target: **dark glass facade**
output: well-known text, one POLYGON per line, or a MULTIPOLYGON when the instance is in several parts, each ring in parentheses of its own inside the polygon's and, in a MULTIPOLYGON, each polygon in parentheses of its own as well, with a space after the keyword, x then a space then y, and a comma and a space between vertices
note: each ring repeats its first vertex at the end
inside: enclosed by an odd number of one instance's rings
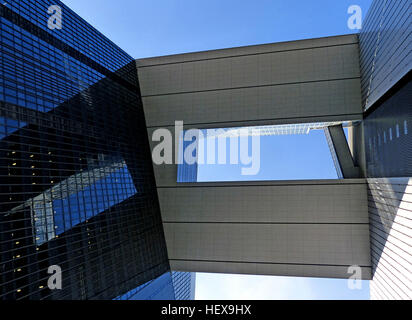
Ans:
POLYGON ((373 106, 379 99, 409 72, 411 68, 410 53, 412 49, 411 32, 411 22, 410 15, 412 4, 411 0, 374 0, 371 5, 364 20, 360 34, 359 32, 360 53, 361 85, 363 105, 366 110, 373 106))
POLYGON ((411 72, 410 72, 395 86, 367 113, 364 121, 365 139, 365 147, 367 174, 369 178, 402 177, 412 177, 412 109, 411 105, 412 97, 412 91, 411 72))
POLYGON ((134 60, 59 1, 12 0, 0 4, 0 249, 0 299, 113 299, 166 273, 170 270, 165 244, 136 69, 134 60), (48 289, 48 267, 58 265, 62 270, 62 290, 48 289), (62 9, 62 29, 48 29, 49 7, 58 4, 62 9))
POLYGON ((176 300, 195 300, 195 290, 196 274, 187 272, 172 272, 172 277, 174 289, 175 297, 176 300))
POLYGON ((365 160, 364 169, 368 182, 368 207, 370 226, 371 257, 373 281, 370 282, 371 299, 412 299, 412 289, 409 281, 412 268, 410 257, 411 247, 411 239, 408 233, 412 226, 410 217, 411 213, 409 200, 412 172, 412 107, 411 60, 410 56, 412 47, 410 13, 412 4, 411 0, 373 0, 359 35, 360 50, 361 84, 365 114, 363 124, 365 160))

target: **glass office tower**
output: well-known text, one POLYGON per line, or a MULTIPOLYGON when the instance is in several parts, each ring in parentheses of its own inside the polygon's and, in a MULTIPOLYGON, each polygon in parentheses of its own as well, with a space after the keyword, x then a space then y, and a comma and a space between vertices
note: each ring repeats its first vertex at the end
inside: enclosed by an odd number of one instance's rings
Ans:
POLYGON ((139 298, 148 298, 137 287, 154 288, 152 282, 170 272, 155 185, 145 122, 134 59, 128 55, 59 1, 14 0, 1 2, 0 9, 0 190, 0 299, 113 299, 133 290, 141 293, 139 298), (62 290, 50 290, 48 286, 49 267, 56 265, 62 269, 62 290), (50 28, 50 18, 56 11, 55 4, 62 10, 61 28, 50 28))

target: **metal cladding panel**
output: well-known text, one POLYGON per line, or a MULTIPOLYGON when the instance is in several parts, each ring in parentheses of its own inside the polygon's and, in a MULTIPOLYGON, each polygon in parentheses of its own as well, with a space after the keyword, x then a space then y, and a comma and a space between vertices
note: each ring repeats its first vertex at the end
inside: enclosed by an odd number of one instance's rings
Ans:
POLYGON ((412 223, 412 197, 411 185, 412 167, 412 137, 411 133, 412 125, 412 110, 410 105, 412 92, 412 85, 410 81, 410 76, 406 75, 380 102, 374 105, 373 110, 367 116, 364 123, 366 166, 366 172, 368 176, 368 206, 370 221, 372 268, 371 299, 412 299, 412 285, 410 280, 412 273, 412 223))
MULTIPOLYGON (((362 274, 362 279, 370 279, 369 230, 368 224, 362 225, 293 225, 285 224, 281 225, 271 224, 216 224, 212 223, 204 224, 182 223, 180 224, 164 224, 165 232, 171 266, 175 263, 180 265, 179 271, 191 271, 191 265, 217 265, 226 266, 241 265, 243 273, 256 274, 256 266, 264 266, 265 274, 261 270, 258 274, 285 276, 291 275, 298 276, 305 276, 305 274, 293 273, 294 267, 300 267, 304 271, 312 270, 312 277, 348 278, 349 267, 356 265, 369 271, 362 274), (345 276, 341 271, 346 268, 345 276), (336 268, 334 275, 332 267, 336 268), (322 272, 328 270, 327 274, 322 272)), ((214 269, 207 270, 203 268, 196 271, 214 272, 214 269)), ((220 270, 225 273, 232 273, 234 269, 220 270)))
POLYGON ((320 180, 294 181, 286 182, 276 181, 237 183, 200 183, 185 185, 175 188, 158 188, 159 199, 161 208, 163 223, 205 222, 228 223, 245 223, 249 222, 258 223, 332 223, 336 224, 343 223, 368 223, 366 196, 366 186, 364 180, 320 180))
POLYGON ((370 279, 369 224, 367 209, 366 182, 361 180, 325 181, 254 182, 242 183, 199 183, 176 188, 158 188, 166 240, 171 267, 181 271, 192 271, 257 274, 347 278, 348 267, 352 265, 362 266, 364 279, 370 279))
MULTIPOLYGON (((349 279, 347 278, 351 275, 348 272, 348 266, 306 265, 301 264, 251 263, 222 261, 189 261, 171 260, 170 265, 173 270, 178 270, 194 272, 214 273, 235 274, 260 275, 298 277, 349 279)), ((371 279, 371 271, 370 267, 360 267, 363 279, 363 280, 367 280, 371 279)))
POLYGON ((412 121, 411 104, 412 86, 410 80, 412 42, 411 37, 412 26, 410 16, 412 2, 408 0, 373 1, 360 36, 360 57, 362 77, 362 93, 363 105, 367 112, 363 128, 364 133, 365 159, 364 171, 368 177, 368 202, 370 221, 372 267, 373 280, 370 285, 372 299, 412 299, 412 290, 411 221, 412 207, 410 178, 412 173, 411 125, 412 121))
POLYGON ((369 179, 368 196, 370 219, 371 248, 373 281, 371 283, 371 299, 403 299, 408 300, 412 299, 412 284, 411 280, 412 264, 412 182, 411 178, 373 178, 369 179))

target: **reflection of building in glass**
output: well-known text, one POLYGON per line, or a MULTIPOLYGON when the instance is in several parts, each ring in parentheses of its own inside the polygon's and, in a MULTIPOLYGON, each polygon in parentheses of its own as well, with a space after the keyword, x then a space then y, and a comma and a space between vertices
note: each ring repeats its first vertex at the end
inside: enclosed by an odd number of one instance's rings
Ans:
POLYGON ((55 1, 43 0, 34 2, 14 1, 0 4, 1 33, 0 124, 0 297, 4 299, 111 299, 157 278, 169 270, 156 192, 154 186, 151 161, 134 60, 59 1, 56 2, 63 8, 64 20, 62 30, 47 29, 48 9, 55 1), (47 287, 49 265, 58 265, 62 268, 63 290, 50 291, 47 287))
POLYGON ((26 207, 31 207, 32 219, 36 245, 40 245, 54 238, 58 235, 102 212, 134 195, 137 191, 133 184, 132 179, 125 163, 115 163, 108 167, 102 167, 75 175, 55 185, 36 197, 28 200, 21 205, 10 210, 10 215, 26 207), (84 200, 79 202, 79 198, 84 200))
POLYGON ((263 126, 248 127, 238 128, 233 128, 219 129, 225 132, 219 131, 213 132, 211 131, 203 130, 204 136, 210 137, 211 136, 219 137, 224 136, 224 137, 253 136, 262 136, 285 135, 300 135, 309 134, 311 130, 322 130, 330 126, 341 125, 347 126, 350 125, 341 121, 339 122, 333 122, 306 123, 294 124, 277 125, 263 126))
POLYGON ((358 136, 364 134, 364 144, 357 143, 357 158, 368 181, 368 208, 370 219, 371 253, 373 280, 370 286, 372 299, 412 299, 412 255, 412 233, 411 185, 412 169, 412 137, 411 133, 412 115, 412 86, 411 81, 412 23, 410 17, 412 2, 408 0, 375 0, 371 5, 359 36, 360 44, 360 55, 362 102, 365 112, 365 119, 356 129, 358 136))

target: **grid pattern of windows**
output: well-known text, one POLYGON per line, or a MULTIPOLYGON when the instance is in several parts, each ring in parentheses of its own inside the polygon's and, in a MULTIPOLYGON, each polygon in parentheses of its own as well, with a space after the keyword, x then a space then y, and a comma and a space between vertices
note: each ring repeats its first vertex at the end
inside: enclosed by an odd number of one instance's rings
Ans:
POLYGON ((0 3, 0 261, 0 299, 112 299, 167 272, 169 268, 158 203, 143 111, 138 86, 137 74, 134 60, 59 1, 39 1, 15 0, 0 3), (49 6, 57 4, 62 7, 63 21, 62 29, 49 30, 47 26, 49 6), (58 265, 62 270, 62 290, 48 289, 48 267, 58 265))
POLYGON ((412 124, 412 109, 410 103, 412 96, 412 84, 410 80, 410 73, 404 77, 383 101, 374 107, 372 112, 368 114, 364 122, 365 132, 365 146, 368 177, 374 178, 389 177, 412 177, 412 143, 409 131, 412 124))
MULTIPOLYGON (((43 0, 39 1, 25 0, 15 0, 11 1, 1 1, 5 6, 45 31, 49 33, 55 38, 64 42, 70 47, 94 60, 99 62, 99 64, 113 72, 119 70, 131 61, 131 57, 106 37, 95 29, 60 1, 52 0, 43 0), (61 6, 62 12, 62 29, 57 31, 48 29, 48 22, 51 16, 48 12, 50 7, 55 5, 61 6)), ((129 78, 133 81, 133 77, 129 78)))
POLYGON ((178 300, 194 300, 195 290, 195 273, 183 272, 172 272, 172 276, 173 284, 175 292, 175 299, 178 300))
POLYGON ((372 111, 366 117, 364 122, 366 165, 368 180, 368 208, 370 219, 371 253, 373 281, 371 283, 371 299, 403 299, 410 300, 412 296, 412 286, 410 281, 412 266, 411 256, 412 248, 411 243, 412 215, 410 197, 412 190, 412 138, 410 132, 412 124, 412 85, 410 74, 408 74, 385 95, 383 100, 371 107, 372 111))
POLYGON ((409 0, 374 0, 371 4, 359 35, 360 53, 361 85, 363 105, 366 111, 371 107, 393 86, 411 70, 412 34, 411 32, 412 24, 410 17, 412 2, 409 0))
POLYGON ((130 291, 123 295, 116 298, 115 300, 175 300, 174 290, 173 285, 171 273, 167 272, 159 277, 144 284, 130 291))

